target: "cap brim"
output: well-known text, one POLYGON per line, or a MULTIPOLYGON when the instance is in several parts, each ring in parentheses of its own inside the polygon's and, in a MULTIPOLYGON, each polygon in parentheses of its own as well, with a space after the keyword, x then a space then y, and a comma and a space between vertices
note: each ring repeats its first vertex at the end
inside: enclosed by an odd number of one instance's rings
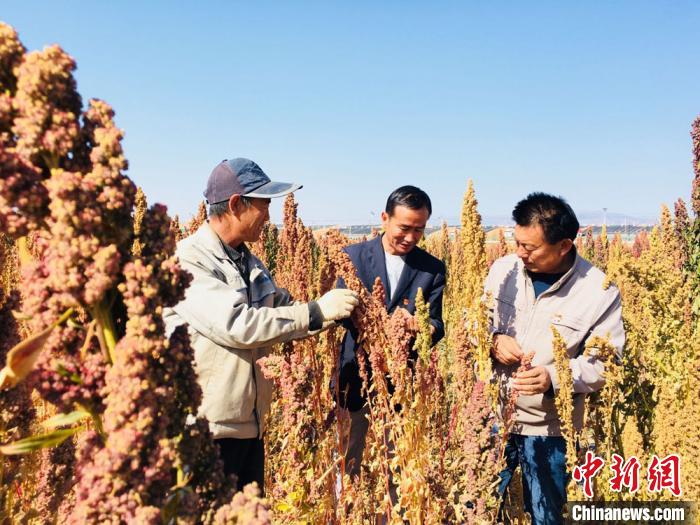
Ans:
POLYGON ((302 184, 300 184, 271 181, 250 192, 244 194, 245 197, 262 198, 274 198, 283 196, 302 188, 302 184))

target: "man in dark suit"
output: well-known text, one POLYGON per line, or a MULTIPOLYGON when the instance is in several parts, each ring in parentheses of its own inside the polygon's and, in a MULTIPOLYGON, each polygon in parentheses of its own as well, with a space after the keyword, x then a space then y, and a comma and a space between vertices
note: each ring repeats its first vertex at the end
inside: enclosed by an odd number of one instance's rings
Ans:
MULTIPOLYGON (((442 299, 446 276, 445 264, 417 246, 422 237, 432 210, 430 199, 425 192, 415 186, 402 186, 391 193, 381 215, 384 234, 371 240, 348 246, 346 250, 355 267, 357 275, 369 292, 379 276, 386 291, 386 308, 390 314, 397 308, 403 308, 411 315, 415 314, 415 300, 419 287, 429 307, 433 345, 444 336, 444 325, 442 319, 442 299)), ((361 391, 362 384, 356 353, 358 332, 349 320, 345 324, 348 329, 343 340, 340 355, 339 397, 338 402, 350 419, 350 432, 346 463, 347 472, 354 477, 358 476, 368 427, 368 407, 361 391)), ((409 360, 415 360, 418 356, 412 350, 409 360)), ((345 286, 341 279, 339 286, 345 286)))

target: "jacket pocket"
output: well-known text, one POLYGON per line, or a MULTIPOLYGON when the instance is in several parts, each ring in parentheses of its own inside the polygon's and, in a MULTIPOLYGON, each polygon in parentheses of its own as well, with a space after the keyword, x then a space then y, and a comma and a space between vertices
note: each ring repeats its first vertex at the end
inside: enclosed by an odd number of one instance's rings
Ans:
POLYGON ((567 344, 567 347, 570 351, 578 348, 585 336, 588 330, 588 327, 585 321, 581 318, 569 315, 556 314, 551 318, 551 323, 567 344))
POLYGON ((215 423, 225 424, 250 422, 254 420, 255 399, 256 395, 255 384, 252 373, 252 352, 248 350, 242 350, 218 347, 217 350, 216 369, 211 370, 208 380, 204 382, 202 411, 208 420, 215 423))
POLYGON ((554 398, 541 393, 533 395, 518 395, 516 402, 516 407, 525 413, 523 423, 537 424, 557 416, 556 406, 554 398))
POLYGON ((263 305, 267 297, 275 293, 276 288, 270 276, 265 271, 258 267, 254 267, 251 271, 250 276, 250 293, 251 303, 256 306, 263 305))

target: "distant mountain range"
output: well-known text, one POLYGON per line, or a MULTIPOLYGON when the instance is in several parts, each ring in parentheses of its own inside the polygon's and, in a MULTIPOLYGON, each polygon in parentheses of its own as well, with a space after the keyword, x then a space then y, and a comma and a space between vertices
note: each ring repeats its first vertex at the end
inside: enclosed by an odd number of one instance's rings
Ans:
MULTIPOLYGON (((655 216, 645 216, 637 215, 635 216, 609 211, 605 213, 601 210, 599 211, 585 211, 577 213, 577 217, 581 225, 603 225, 601 224, 614 225, 643 226, 656 224, 659 218, 655 216)), ((510 215, 483 215, 481 223, 485 226, 512 225, 513 223, 510 215)), ((432 226, 437 226, 446 220, 449 225, 458 225, 460 222, 460 216, 455 216, 439 217, 433 216, 430 221, 432 226)))
MULTIPOLYGON (((610 211, 606 213, 599 211, 583 211, 576 214, 582 226, 601 226, 605 223, 609 226, 650 226, 658 223, 658 216, 631 215, 610 211)), ((373 224, 359 220, 336 223, 329 223, 321 221, 305 221, 306 225, 316 229, 320 229, 328 227, 339 227, 346 230, 361 232, 369 232, 373 226, 378 229, 379 221, 373 224)), ((513 222, 510 215, 493 215, 487 214, 482 216, 482 223, 483 227, 506 226, 512 226, 513 222)), ((458 226, 461 220, 459 215, 442 216, 433 214, 429 222, 430 230, 440 227, 444 220, 450 226, 458 226)))

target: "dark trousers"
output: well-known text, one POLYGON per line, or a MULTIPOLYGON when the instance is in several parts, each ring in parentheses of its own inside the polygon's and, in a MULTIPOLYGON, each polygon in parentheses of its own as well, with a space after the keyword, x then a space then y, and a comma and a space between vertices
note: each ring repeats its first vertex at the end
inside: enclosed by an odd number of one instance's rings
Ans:
POLYGON ((240 491, 246 485, 252 482, 256 481, 260 490, 264 496, 264 445, 263 440, 256 438, 244 439, 228 438, 216 439, 217 444, 219 445, 220 455, 224 465, 224 473, 227 475, 234 474, 237 478, 237 490, 240 491))
POLYGON ((533 525, 557 525, 563 523, 562 513, 566 500, 567 475, 566 470, 566 443, 564 438, 551 436, 529 436, 513 434, 509 437, 505 450, 506 468, 500 473, 501 481, 498 491, 503 496, 519 464, 522 475, 525 510, 530 513, 533 525))

